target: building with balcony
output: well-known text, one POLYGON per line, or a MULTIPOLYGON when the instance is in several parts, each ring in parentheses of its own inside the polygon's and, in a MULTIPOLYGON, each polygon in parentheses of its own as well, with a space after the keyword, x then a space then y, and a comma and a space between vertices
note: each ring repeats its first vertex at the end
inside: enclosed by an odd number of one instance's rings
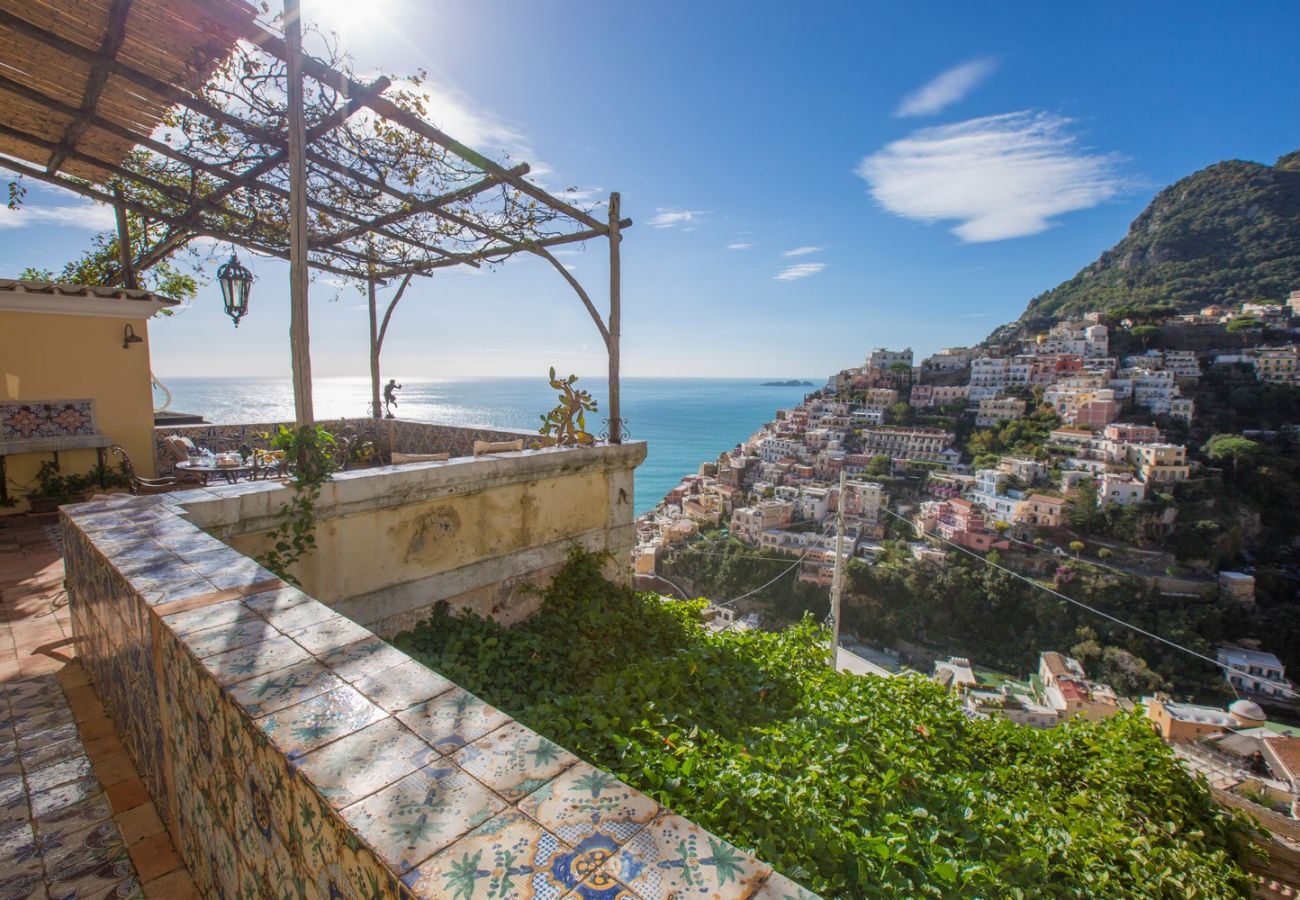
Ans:
POLYGON ((1295 686, 1286 676, 1285 667, 1274 654, 1262 651, 1229 646, 1217 648, 1216 659, 1224 669, 1224 678, 1237 690, 1275 700, 1289 701, 1296 698, 1295 686))

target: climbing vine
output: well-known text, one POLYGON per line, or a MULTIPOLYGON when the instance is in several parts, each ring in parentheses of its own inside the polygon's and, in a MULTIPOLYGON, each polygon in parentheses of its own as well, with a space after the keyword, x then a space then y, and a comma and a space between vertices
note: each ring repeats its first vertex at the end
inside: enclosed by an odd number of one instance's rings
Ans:
POLYGON ((332 434, 318 424, 303 426, 295 431, 282 425, 270 439, 272 449, 283 452, 285 461, 293 461, 292 496, 280 509, 280 523, 269 536, 271 546, 259 560, 267 568, 286 581, 299 586, 301 581, 289 570, 304 556, 315 549, 316 507, 322 486, 338 467, 337 442, 332 434))

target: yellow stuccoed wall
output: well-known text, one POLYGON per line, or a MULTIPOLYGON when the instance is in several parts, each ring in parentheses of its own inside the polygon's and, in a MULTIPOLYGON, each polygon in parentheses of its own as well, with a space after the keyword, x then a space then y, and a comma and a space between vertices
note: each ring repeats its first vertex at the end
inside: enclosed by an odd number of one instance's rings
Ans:
MULTIPOLYGON (((7 401, 41 401, 92 398, 95 402, 97 428, 127 450, 139 476, 153 476, 153 417, 147 320, 0 311, 0 399, 7 401), (145 342, 122 348, 124 328, 128 323, 145 342)), ((41 462, 52 458, 49 454, 7 456, 10 496, 22 495, 24 485, 35 485, 35 476, 41 462)), ((85 473, 94 467, 97 458, 94 449, 61 451, 60 462, 63 473, 85 473)), ((28 505, 21 501, 16 507, 0 508, 0 516, 26 511, 28 505)), ((108 453, 108 462, 116 465, 116 457, 108 453)))

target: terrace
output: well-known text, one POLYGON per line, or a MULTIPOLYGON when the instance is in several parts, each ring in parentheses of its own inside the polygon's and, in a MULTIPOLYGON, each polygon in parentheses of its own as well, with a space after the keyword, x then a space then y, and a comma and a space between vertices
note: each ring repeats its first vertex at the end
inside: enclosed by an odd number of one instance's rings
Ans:
MULTIPOLYGON (((286 0, 281 35, 238 0, 58 0, 38 6, 0 1, 0 167, 115 207, 118 255, 99 290, 129 296, 146 271, 198 236, 289 261, 295 422, 148 429, 135 407, 100 428, 116 443, 128 442, 145 472, 167 467, 142 449, 172 433, 241 441, 285 423, 295 435, 314 434, 308 313, 309 269, 364 282, 370 299, 373 417, 339 423, 375 444, 380 464, 406 453, 447 458, 339 472, 315 485, 311 551, 277 574, 259 563, 303 488, 304 454, 295 479, 257 480, 144 496, 110 495, 62 508, 57 531, 41 518, 7 517, 0 532, 0 603, 11 643, 0 657, 5 866, 24 893, 229 897, 277 892, 336 897, 681 896, 748 897, 809 896, 770 868, 551 743, 387 643, 442 602, 511 623, 534 612, 537 593, 574 545, 609 555, 608 576, 626 581, 633 543, 633 473, 647 449, 626 439, 619 409, 619 251, 624 228, 616 192, 600 217, 527 181, 528 165, 502 166, 437 130, 386 77, 362 85, 338 67, 303 54, 297 2, 286 0), (395 303, 410 280, 453 265, 487 266, 519 252, 546 260, 570 285, 591 316, 610 357, 604 441, 585 433, 570 446, 534 447, 538 436, 379 418, 379 352, 395 303), (597 238, 609 241, 609 302, 604 313, 547 248, 597 238), (525 449, 479 453, 475 443, 523 441, 525 449), (399 285, 385 312, 376 290, 399 285)), ((58 346, 26 355, 18 368, 58 365, 83 382, 36 389, 102 402, 95 367, 66 365, 79 351, 61 326, 58 346)), ((87 343, 133 353, 114 392, 147 398, 147 360, 117 324, 85 328, 87 343)), ((6 382, 13 403, 68 402, 16 392, 57 383, 22 370, 6 382)), ((50 320, 53 307, 26 302, 8 314, 50 320)), ((15 284, 14 293, 64 294, 62 286, 15 284)), ((126 334, 147 342, 146 317, 133 313, 126 334)), ((247 312, 247 294, 226 300, 231 314, 247 312)))

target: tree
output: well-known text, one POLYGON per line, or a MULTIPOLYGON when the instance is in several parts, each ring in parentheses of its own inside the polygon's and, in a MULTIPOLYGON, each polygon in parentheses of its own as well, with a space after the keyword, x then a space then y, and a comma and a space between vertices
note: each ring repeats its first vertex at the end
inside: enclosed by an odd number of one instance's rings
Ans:
POLYGON ((871 458, 866 466, 865 473, 870 476, 877 477, 886 476, 891 473, 891 462, 888 456, 882 455, 876 455, 871 458))
POLYGON ((1069 543, 1069 548, 1075 555, 1077 557, 1086 549, 1086 545, 1083 541, 1075 540, 1069 543))
POLYGON ((1160 329, 1156 326, 1152 325, 1139 325, 1132 329, 1131 334, 1141 340, 1144 349, 1148 348, 1151 339, 1160 333, 1160 329))
POLYGON ((1234 481, 1238 477, 1240 462, 1244 459, 1252 459, 1258 456, 1261 449, 1258 443, 1242 436, 1229 434, 1216 434, 1204 445, 1203 450, 1207 457, 1215 461, 1232 460, 1234 481))
POLYGON ((1226 327, 1226 331, 1230 334, 1242 334, 1242 347, 1247 345, 1250 333, 1263 328, 1264 323, 1257 319, 1249 317, 1238 317, 1230 321, 1226 327))

